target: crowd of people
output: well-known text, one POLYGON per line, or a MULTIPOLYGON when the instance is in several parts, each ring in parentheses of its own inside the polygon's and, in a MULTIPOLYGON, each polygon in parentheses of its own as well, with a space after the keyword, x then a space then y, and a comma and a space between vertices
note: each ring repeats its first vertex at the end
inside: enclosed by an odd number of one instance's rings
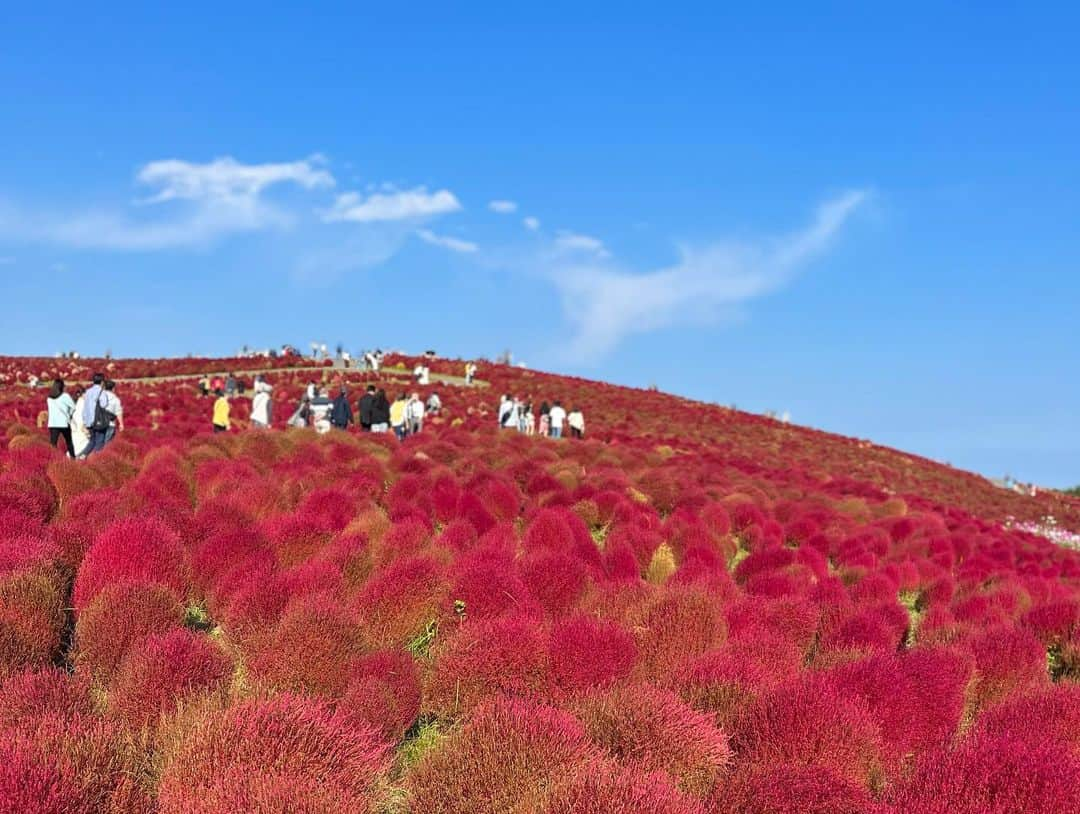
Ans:
POLYGON ((64 439, 67 455, 73 458, 85 458, 103 449, 123 428, 123 404, 116 392, 115 382, 96 372, 88 389, 78 385, 72 393, 68 393, 64 379, 54 379, 46 401, 50 442, 53 446, 57 446, 60 439, 64 439))
POLYGON ((558 439, 563 437, 564 430, 568 430, 568 435, 573 438, 582 439, 585 433, 585 421, 583 412, 576 406, 568 413, 558 399, 550 404, 545 400, 540 404, 538 411, 534 411, 533 404, 525 399, 516 398, 508 394, 501 395, 498 411, 498 423, 501 428, 515 430, 527 435, 539 435, 558 439))
MULTIPOLYGON (((417 392, 400 391, 392 401, 384 388, 369 383, 353 408, 346 385, 341 384, 332 398, 327 387, 310 381, 285 427, 310 427, 321 433, 358 427, 361 432, 386 433, 392 431, 400 441, 423 430, 425 419, 440 414, 443 408, 438 392, 431 392, 425 402, 417 392)), ((103 449, 123 428, 123 406, 114 381, 96 372, 89 387, 77 386, 69 393, 63 380, 55 378, 47 399, 48 426, 51 444, 56 447, 63 438, 68 456, 83 459, 103 449)), ((559 401, 543 401, 535 411, 531 401, 506 394, 501 397, 498 412, 499 426, 533 436, 584 438, 585 422, 583 413, 577 406, 568 412, 559 401)), ((197 387, 203 396, 214 396, 210 424, 213 433, 229 432, 233 426, 231 401, 246 394, 246 385, 233 374, 200 377, 197 387)), ((273 388, 260 373, 253 382, 249 426, 254 430, 269 430, 274 424, 273 388)), ((429 384, 431 371, 422 361, 413 370, 414 381, 421 386, 429 384)), ((474 363, 465 365, 466 383, 472 383, 477 368, 474 363)))

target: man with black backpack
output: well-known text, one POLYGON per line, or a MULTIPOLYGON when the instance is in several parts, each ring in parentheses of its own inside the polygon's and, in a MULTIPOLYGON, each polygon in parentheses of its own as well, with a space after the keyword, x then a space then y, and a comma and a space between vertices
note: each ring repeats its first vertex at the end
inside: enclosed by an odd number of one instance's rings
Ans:
POLYGON ((104 447, 114 416, 108 409, 108 398, 104 389, 104 375, 96 372, 93 376, 93 383, 84 395, 83 422, 90 432, 90 442, 84 454, 86 458, 104 447))

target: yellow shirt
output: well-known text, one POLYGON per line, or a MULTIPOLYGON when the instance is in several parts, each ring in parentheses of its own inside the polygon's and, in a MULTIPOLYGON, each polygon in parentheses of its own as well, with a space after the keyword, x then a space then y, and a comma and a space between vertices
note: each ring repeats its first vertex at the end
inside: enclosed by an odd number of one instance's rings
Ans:
POLYGON ((392 426, 398 426, 403 424, 405 420, 406 401, 402 400, 397 400, 390 405, 390 422, 392 426))
POLYGON ((213 411, 213 424, 224 427, 228 429, 230 426, 229 416, 230 412, 230 405, 228 399, 223 396, 215 400, 213 411))

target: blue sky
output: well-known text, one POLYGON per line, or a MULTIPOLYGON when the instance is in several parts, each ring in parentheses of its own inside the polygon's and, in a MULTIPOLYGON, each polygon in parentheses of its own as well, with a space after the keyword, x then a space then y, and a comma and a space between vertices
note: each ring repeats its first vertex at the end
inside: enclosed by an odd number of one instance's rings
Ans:
POLYGON ((719 11, 710 4, 652 7, 554 2, 527 9, 515 4, 389 4, 377 13, 349 4, 289 8, 191 3, 170 12, 141 4, 6 11, 0 36, 0 283, 6 304, 0 352, 50 354, 62 348, 133 355, 234 352, 239 346, 326 341, 488 356, 508 348, 529 365, 675 392, 753 410, 789 411, 794 421, 886 443, 981 472, 1064 486, 1080 481, 1079 359, 1080 63, 1075 47, 1078 13, 1065 4, 1026 10, 997 4, 787 5, 719 11))

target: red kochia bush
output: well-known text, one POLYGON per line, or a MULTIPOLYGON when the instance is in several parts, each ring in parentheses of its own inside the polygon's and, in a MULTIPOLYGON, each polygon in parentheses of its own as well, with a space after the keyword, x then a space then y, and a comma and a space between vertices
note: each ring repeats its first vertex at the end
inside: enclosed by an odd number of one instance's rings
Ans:
POLYGON ((93 710, 86 681, 51 668, 38 671, 29 671, 13 675, 0 684, 0 731, 48 716, 62 718, 92 714, 93 710))
POLYGON ((727 629, 722 606, 715 597, 691 588, 676 587, 665 588, 665 593, 650 608, 641 627, 637 632, 637 641, 641 659, 640 666, 644 679, 661 682, 669 681, 676 667, 688 658, 703 653, 720 645, 725 639, 727 629))
POLYGON ((539 625, 531 620, 511 617, 503 619, 465 622, 453 635, 439 641, 434 651, 435 659, 425 687, 424 709, 444 717, 451 717, 467 711, 491 696, 498 694, 525 695, 543 695, 548 690, 550 665, 546 638, 539 625))
POLYGON ((440 563, 429 556, 396 561, 374 573, 362 587, 355 602, 364 631, 373 644, 384 647, 404 646, 432 620, 437 618, 448 590, 440 563))
POLYGON ((518 568, 522 579, 532 597, 540 603, 545 611, 552 617, 559 617, 569 612, 579 599, 585 588, 587 576, 586 567, 580 559, 566 552, 541 551, 518 560, 518 568))
POLYGON ((1044 647, 1030 632, 1008 627, 995 627, 971 639, 967 646, 975 659, 977 672, 971 695, 971 701, 975 709, 982 709, 1004 698, 1014 692, 1035 689, 1048 683, 1049 679, 1046 667, 1046 656, 1044 647))
POLYGON ((464 601, 467 615, 474 619, 495 617, 505 613, 517 615, 539 615, 539 610, 522 580, 518 577, 512 555, 501 547, 481 546, 459 557, 452 570, 453 580, 451 592, 454 600, 464 601))
POLYGON ((95 716, 75 713, 67 716, 51 715, 27 719, 0 739, 0 810, 16 812, 53 812, 67 814, 71 812, 110 812, 114 814, 136 814, 150 809, 150 804, 133 780, 137 766, 134 751, 118 727, 95 716))
POLYGON ((80 614, 76 626, 75 662, 77 669, 105 681, 109 680, 132 645, 148 635, 162 633, 181 626, 184 609, 170 590, 158 584, 121 583, 104 587, 84 609, 80 614))
POLYGON ((701 803, 684 795, 675 788, 663 773, 647 773, 611 765, 601 760, 587 765, 560 784, 547 803, 535 809, 536 814, 615 814, 619 813, 664 814, 706 814, 701 803))
POLYGON ((619 761, 630 767, 667 773, 681 790, 699 796, 706 795, 731 760, 731 752, 726 735, 715 726, 711 716, 694 711, 672 693, 645 685, 618 688, 582 699, 575 708, 591 739, 619 761))
POLYGON ((0 677, 21 671, 26 668, 44 666, 50 663, 59 651, 64 619, 64 595, 59 574, 30 570, 0 576, 0 677))
POLYGON ((376 731, 333 713, 319 700, 284 694, 268 700, 247 701, 221 710, 211 710, 196 719, 164 755, 159 794, 159 811, 163 814, 210 812, 224 814, 231 808, 207 809, 203 801, 221 800, 228 786, 223 779, 263 774, 269 770, 309 782, 308 791, 321 790, 332 797, 344 811, 366 811, 371 801, 370 788, 387 764, 387 751, 376 731))
POLYGON ((135 645, 125 658, 109 692, 109 712, 133 728, 153 723, 159 714, 169 712, 188 694, 225 687, 232 671, 232 664, 225 654, 204 636, 182 628, 164 634, 152 635, 135 645))
POLYGON ((589 616, 576 616, 556 625, 551 634, 550 643, 553 683, 561 690, 570 693, 606 686, 628 677, 637 659, 637 649, 633 636, 619 625, 589 616))
POLYGON ((742 763, 755 769, 782 763, 798 766, 818 765, 830 769, 862 786, 875 785, 880 777, 882 741, 878 726, 863 700, 845 695, 820 677, 806 676, 762 696, 737 721, 733 735, 733 744, 742 763))
POLYGON ((766 692, 799 669, 803 655, 788 641, 769 630, 759 630, 756 635, 749 635, 747 628, 738 639, 730 639, 720 648, 684 662, 673 676, 673 683, 681 697, 695 709, 712 714, 719 725, 727 727, 762 693, 766 692))
POLYGON ((161 583, 182 599, 187 589, 183 550, 176 534, 162 522, 151 518, 130 517, 114 522, 105 528, 88 550, 76 577, 72 598, 75 609, 82 610, 106 585, 124 582, 161 583))
POLYGON ((1036 744, 1007 737, 978 737, 964 742, 952 751, 931 752, 924 755, 909 780, 892 791, 888 800, 896 811, 930 814, 1014 814, 1018 812, 1063 812, 1080 810, 1080 759, 1059 744, 1036 744))
POLYGON ((13 740, 6 738, 0 741, 0 810, 8 812, 24 812, 28 814, 94 814, 93 801, 85 799, 73 769, 69 766, 43 760, 39 749, 26 739, 21 737, 13 740))
POLYGON ((925 648, 913 650, 905 654, 879 654, 838 667, 825 675, 843 696, 865 701, 878 725, 883 738, 883 753, 888 759, 891 768, 897 768, 905 755, 939 747, 950 741, 959 726, 964 707, 965 693, 973 672, 971 657, 950 650, 925 648))
POLYGON ((1063 682, 1031 694, 1014 696, 982 714, 976 722, 976 732, 991 737, 1006 737, 1036 745, 1044 743, 1056 743, 1066 745, 1076 756, 1080 758, 1080 684, 1063 682))
POLYGON ((470 720, 424 757, 407 777, 405 783, 412 811, 428 814, 505 814, 516 811, 530 811, 543 804, 550 788, 558 780, 568 776, 599 756, 596 748, 590 744, 580 723, 566 712, 522 700, 496 699, 476 710, 470 720))
POLYGON ((865 789, 856 783, 825 767, 779 765, 742 773, 717 787, 709 800, 712 814, 872 814, 878 810, 865 789))
POLYGON ((186 800, 170 800, 168 807, 161 810, 175 814, 234 814, 238 812, 257 812, 261 814, 326 814, 347 810, 341 806, 356 803, 356 799, 344 795, 320 779, 298 771, 286 771, 268 767, 264 768, 241 766, 215 773, 197 794, 186 800))
POLYGON ((347 670, 348 663, 366 650, 363 635, 354 614, 348 611, 338 600, 325 593, 298 598, 291 603, 258 654, 250 662, 252 676, 276 688, 328 696, 339 696, 344 690, 349 678, 347 670))
POLYGON ((399 741, 419 713, 421 698, 420 678, 415 661, 409 653, 404 651, 381 651, 358 658, 350 668, 349 682, 338 709, 349 716, 381 732, 388 742, 399 741))

